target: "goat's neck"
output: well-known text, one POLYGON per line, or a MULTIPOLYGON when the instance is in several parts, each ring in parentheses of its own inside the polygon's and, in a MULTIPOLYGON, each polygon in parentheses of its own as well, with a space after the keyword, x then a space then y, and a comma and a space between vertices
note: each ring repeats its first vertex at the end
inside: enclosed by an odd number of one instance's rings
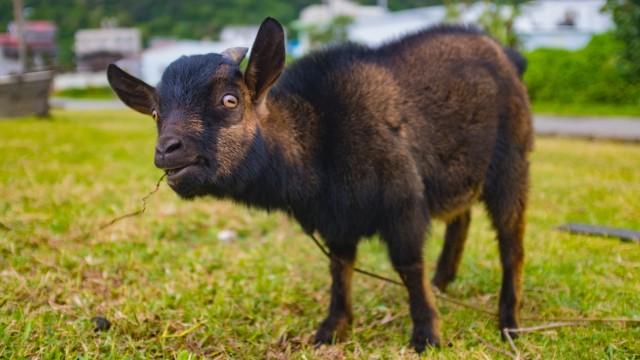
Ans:
POLYGON ((317 172, 313 164, 313 157, 311 153, 315 141, 312 128, 312 119, 302 119, 298 117, 308 117, 306 110, 301 113, 295 110, 305 106, 292 97, 278 97, 272 96, 268 105, 263 109, 264 115, 260 121, 260 132, 265 141, 266 159, 266 165, 259 178, 253 187, 253 191, 260 193, 252 195, 255 205, 263 205, 269 207, 290 208, 307 201, 317 190, 319 182, 317 172))

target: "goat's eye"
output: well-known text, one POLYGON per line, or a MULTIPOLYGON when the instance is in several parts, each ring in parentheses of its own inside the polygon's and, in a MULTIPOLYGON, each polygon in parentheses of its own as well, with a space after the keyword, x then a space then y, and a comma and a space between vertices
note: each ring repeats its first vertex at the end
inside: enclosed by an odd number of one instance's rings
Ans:
POLYGON ((222 99, 222 104, 227 108, 228 108, 232 109, 237 107, 238 105, 238 99, 234 95, 228 94, 226 95, 224 95, 222 99))
POLYGON ((152 114, 153 119, 157 122, 159 118, 157 110, 153 110, 151 116, 152 114))

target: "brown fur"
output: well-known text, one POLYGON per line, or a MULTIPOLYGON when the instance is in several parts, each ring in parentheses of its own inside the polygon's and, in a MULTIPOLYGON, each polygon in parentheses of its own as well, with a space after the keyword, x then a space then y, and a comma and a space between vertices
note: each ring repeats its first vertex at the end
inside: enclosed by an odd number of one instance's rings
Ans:
POLYGON ((387 245, 392 264, 406 285, 413 328, 411 343, 419 351, 440 344, 437 309, 429 286, 424 280, 423 242, 432 218, 447 222, 446 240, 433 281, 442 291, 455 276, 469 227, 471 205, 483 200, 497 232, 503 276, 500 298, 500 328, 517 327, 524 252, 523 243, 528 186, 528 155, 532 147, 532 130, 527 92, 520 78, 525 62, 514 50, 505 49, 488 37, 469 28, 443 27, 425 30, 376 49, 349 44, 326 49, 302 58, 284 72, 284 33, 279 23, 267 18, 259 30, 245 74, 240 73, 239 63, 247 49, 232 49, 223 53, 183 58, 170 65, 153 96, 149 95, 153 88, 114 67, 109 67, 109 81, 125 103, 144 113, 160 112, 156 165, 168 171, 170 186, 184 198, 206 195, 231 198, 251 206, 283 210, 293 216, 307 232, 318 232, 324 239, 334 258, 331 263, 332 287, 329 313, 315 335, 319 344, 344 336, 352 317, 351 280, 358 241, 377 232, 387 245), (224 109, 220 100, 226 94, 234 94, 239 100, 238 108, 224 109), (199 114, 200 120, 184 128, 185 114, 199 114))

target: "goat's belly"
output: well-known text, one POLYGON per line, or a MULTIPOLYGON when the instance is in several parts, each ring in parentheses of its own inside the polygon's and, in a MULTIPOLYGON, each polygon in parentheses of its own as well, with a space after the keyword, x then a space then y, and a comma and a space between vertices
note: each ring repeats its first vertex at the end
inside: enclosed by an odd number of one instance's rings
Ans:
POLYGON ((432 218, 448 222, 457 216, 466 211, 481 198, 482 192, 482 184, 477 184, 477 185, 466 188, 459 191, 450 191, 446 193, 436 193, 427 189, 427 193, 426 196, 430 212, 432 218))

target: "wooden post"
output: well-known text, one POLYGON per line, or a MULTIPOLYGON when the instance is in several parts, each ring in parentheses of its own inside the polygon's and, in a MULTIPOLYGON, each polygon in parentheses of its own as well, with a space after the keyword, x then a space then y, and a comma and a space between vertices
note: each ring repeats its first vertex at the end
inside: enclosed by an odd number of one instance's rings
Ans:
POLYGON ((27 64, 27 48, 26 43, 24 37, 24 29, 23 6, 23 0, 13 0, 14 14, 14 18, 16 26, 17 31, 18 49, 19 60, 21 67, 21 72, 23 73, 28 71, 27 64))

